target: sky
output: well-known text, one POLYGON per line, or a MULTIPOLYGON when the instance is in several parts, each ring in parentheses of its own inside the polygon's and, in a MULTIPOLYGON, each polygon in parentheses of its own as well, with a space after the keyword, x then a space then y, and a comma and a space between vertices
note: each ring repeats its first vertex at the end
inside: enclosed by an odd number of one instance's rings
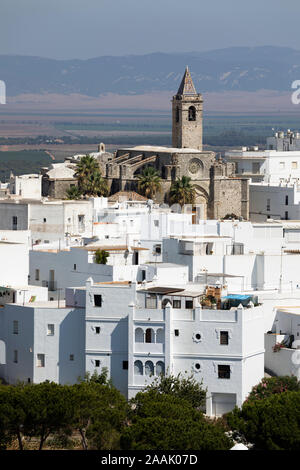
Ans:
POLYGON ((299 37, 300 0, 126 0, 0 0, 0 54, 31 55, 59 59, 84 59, 108 55, 145 54, 155 52, 179 52, 202 51, 237 46, 261 46, 266 45, 285 46, 300 50, 299 37))

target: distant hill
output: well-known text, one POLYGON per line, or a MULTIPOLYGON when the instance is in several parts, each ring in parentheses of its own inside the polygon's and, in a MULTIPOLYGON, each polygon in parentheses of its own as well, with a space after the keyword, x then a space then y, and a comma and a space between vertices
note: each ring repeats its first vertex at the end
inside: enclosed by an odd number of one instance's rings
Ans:
POLYGON ((291 84, 293 80, 300 80, 300 51, 282 47, 264 46, 266 47, 238 47, 204 52, 170 53, 156 53, 144 55, 134 55, 118 57, 107 56, 84 60, 56 60, 44 58, 27 56, 14 56, 0 55, 0 79, 6 82, 8 96, 15 96, 26 93, 33 94, 55 93, 67 95, 75 93, 94 97, 108 93, 127 95, 132 95, 166 91, 176 92, 183 74, 186 65, 189 65, 196 88, 200 92, 242 91, 273 90, 285 92, 291 90, 291 84))

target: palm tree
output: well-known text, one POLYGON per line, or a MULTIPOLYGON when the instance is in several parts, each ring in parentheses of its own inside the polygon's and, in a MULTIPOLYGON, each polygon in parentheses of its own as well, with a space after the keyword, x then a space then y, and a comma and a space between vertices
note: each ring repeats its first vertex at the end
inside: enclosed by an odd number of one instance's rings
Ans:
POLYGON ((141 174, 137 176, 138 180, 138 191, 142 193, 144 195, 149 198, 153 198, 157 191, 160 189, 161 185, 161 178, 159 174, 155 168, 151 167, 146 167, 141 174))
POLYGON ((76 200, 80 199, 81 195, 81 191, 79 190, 78 186, 71 186, 71 187, 67 189, 66 194, 67 199, 70 200, 76 200))
POLYGON ((172 183, 170 190, 170 199, 172 203, 178 203, 182 206, 185 204, 194 204, 195 200, 196 194, 195 188, 193 184, 191 184, 191 178, 186 176, 181 176, 183 177, 178 179, 172 183))
POLYGON ((89 195, 94 196, 107 196, 109 191, 108 192, 108 187, 107 182, 102 176, 100 171, 96 171, 91 175, 87 190, 89 195))
POLYGON ((108 191, 106 180, 102 177, 100 169, 99 164, 96 159, 89 155, 86 155, 80 159, 76 167, 76 171, 74 175, 78 181, 78 187, 81 192, 85 195, 94 196, 107 195, 108 191))

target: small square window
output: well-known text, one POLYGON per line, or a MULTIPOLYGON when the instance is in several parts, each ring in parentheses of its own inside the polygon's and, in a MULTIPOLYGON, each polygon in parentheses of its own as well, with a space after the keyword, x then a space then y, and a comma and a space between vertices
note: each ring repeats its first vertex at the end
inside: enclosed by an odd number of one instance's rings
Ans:
POLYGON ((47 335, 49 336, 53 336, 54 334, 54 324, 48 324, 47 327, 47 335))
POLYGON ((95 367, 98 367, 96 368, 100 367, 100 360, 95 360, 95 367))
POLYGON ((228 365, 218 365, 218 377, 221 379, 230 379, 230 366, 228 365))
POLYGON ((175 299, 173 301, 173 308, 181 308, 181 300, 175 299))
POLYGON ((102 296, 100 295, 94 295, 94 305, 97 307, 101 307, 102 305, 102 296))
POLYGON ((123 370, 128 370, 128 361, 124 361, 123 360, 122 365, 123 370))
POLYGON ((193 300, 186 300, 185 303, 185 308, 188 309, 192 309, 193 307, 193 300))
POLYGON ((174 332, 175 336, 179 336, 179 329, 175 329, 174 332))
POLYGON ((74 354, 70 354, 69 359, 71 360, 69 361, 74 361, 74 354))
POLYGON ((96 334, 100 334, 101 329, 98 325, 96 328, 95 326, 95 332, 96 334))

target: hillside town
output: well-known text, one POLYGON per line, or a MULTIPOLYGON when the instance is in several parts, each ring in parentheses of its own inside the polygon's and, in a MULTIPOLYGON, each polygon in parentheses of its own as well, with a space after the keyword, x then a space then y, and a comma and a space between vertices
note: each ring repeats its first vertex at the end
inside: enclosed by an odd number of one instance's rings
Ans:
POLYGON ((300 273, 300 135, 289 130, 266 137, 266 150, 245 147, 227 152, 223 158, 202 148, 203 98, 196 90, 187 67, 177 93, 172 99, 172 147, 140 146, 121 148, 113 153, 107 152, 103 142, 89 155, 72 155, 37 174, 11 175, 9 181, 0 185, 0 377, 6 384, 54 382, 60 384, 75 384, 79 377, 105 370, 115 387, 129 400, 163 374, 190 374, 207 388, 205 414, 210 417, 219 417, 244 403, 252 389, 266 377, 281 376, 300 377, 300 273))

